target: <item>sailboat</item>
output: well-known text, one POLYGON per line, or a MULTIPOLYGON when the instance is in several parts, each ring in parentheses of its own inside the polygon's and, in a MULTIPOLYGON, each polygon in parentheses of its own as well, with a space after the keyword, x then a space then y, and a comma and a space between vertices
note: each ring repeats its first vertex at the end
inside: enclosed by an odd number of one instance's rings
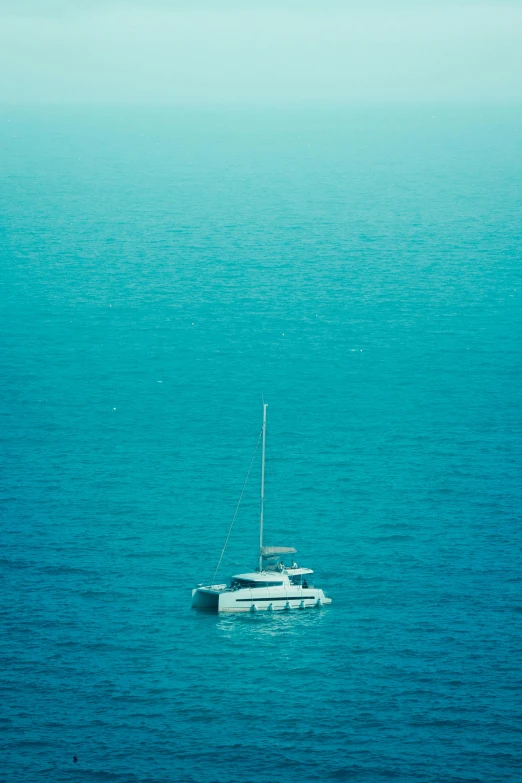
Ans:
MULTIPOLYGON (((286 546, 265 546, 263 541, 266 432, 267 404, 263 403, 262 448, 260 532, 258 565, 255 571, 239 574, 232 577, 229 584, 201 584, 192 591, 192 608, 226 613, 291 610, 325 606, 332 603, 332 599, 321 589, 314 586, 313 569, 299 567, 293 558, 290 565, 285 564, 285 559, 297 553, 295 548, 286 546)), ((214 575, 214 580, 219 567, 221 557, 214 575)), ((228 536, 222 555, 228 541, 228 536)))

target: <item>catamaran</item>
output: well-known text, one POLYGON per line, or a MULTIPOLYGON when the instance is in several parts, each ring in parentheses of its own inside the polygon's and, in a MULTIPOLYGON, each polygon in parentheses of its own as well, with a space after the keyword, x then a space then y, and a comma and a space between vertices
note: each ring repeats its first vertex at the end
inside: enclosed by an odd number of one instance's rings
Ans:
MULTIPOLYGON (((265 546, 263 542, 265 465, 267 404, 263 404, 263 423, 260 435, 262 441, 260 538, 258 565, 255 571, 239 574, 231 578, 230 584, 201 584, 192 591, 192 608, 220 612, 245 612, 290 610, 324 606, 331 604, 332 600, 323 590, 315 587, 313 581, 313 571, 308 568, 299 567, 293 558, 290 565, 285 564, 285 558, 296 553, 295 547, 273 546, 265 546)), ((246 481, 220 558, 214 574, 215 580, 241 500, 246 481)))

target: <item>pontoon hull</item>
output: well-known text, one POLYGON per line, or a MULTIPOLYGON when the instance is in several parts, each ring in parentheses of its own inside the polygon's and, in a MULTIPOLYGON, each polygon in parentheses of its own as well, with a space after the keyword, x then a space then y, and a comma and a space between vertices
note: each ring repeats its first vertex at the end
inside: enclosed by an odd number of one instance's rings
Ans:
POLYGON ((245 589, 241 590, 216 590, 209 587, 202 587, 193 590, 192 607, 197 609, 222 613, 238 613, 262 611, 286 611, 320 607, 331 604, 332 599, 327 597, 321 589, 308 588, 294 588, 290 590, 245 589))

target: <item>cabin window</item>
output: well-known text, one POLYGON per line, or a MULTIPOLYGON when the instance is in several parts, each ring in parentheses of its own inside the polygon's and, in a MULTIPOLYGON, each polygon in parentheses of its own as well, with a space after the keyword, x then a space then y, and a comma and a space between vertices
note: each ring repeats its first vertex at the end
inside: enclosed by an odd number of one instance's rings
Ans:
POLYGON ((289 577, 291 584, 297 586, 301 586, 305 588, 313 588, 313 580, 311 574, 300 574, 298 575, 289 575, 289 577))
POLYGON ((254 582, 251 587, 269 587, 267 588, 276 587, 280 587, 283 585, 283 581, 279 582, 270 581, 268 582, 254 582))
POLYGON ((232 590, 244 589, 246 588, 250 589, 255 588, 279 587, 283 585, 282 581, 278 582, 272 581, 266 582, 254 580, 233 579, 230 586, 232 590))

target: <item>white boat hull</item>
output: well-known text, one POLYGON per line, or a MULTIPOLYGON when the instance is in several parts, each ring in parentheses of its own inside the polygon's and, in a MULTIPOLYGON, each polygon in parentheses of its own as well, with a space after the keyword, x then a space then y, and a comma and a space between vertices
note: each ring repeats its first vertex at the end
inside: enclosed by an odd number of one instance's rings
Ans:
POLYGON ((265 611, 287 611, 321 607, 332 603, 332 599, 326 596, 322 589, 297 587, 283 588, 258 588, 234 590, 223 589, 219 586, 197 587, 192 593, 192 608, 223 613, 235 613, 265 611))

